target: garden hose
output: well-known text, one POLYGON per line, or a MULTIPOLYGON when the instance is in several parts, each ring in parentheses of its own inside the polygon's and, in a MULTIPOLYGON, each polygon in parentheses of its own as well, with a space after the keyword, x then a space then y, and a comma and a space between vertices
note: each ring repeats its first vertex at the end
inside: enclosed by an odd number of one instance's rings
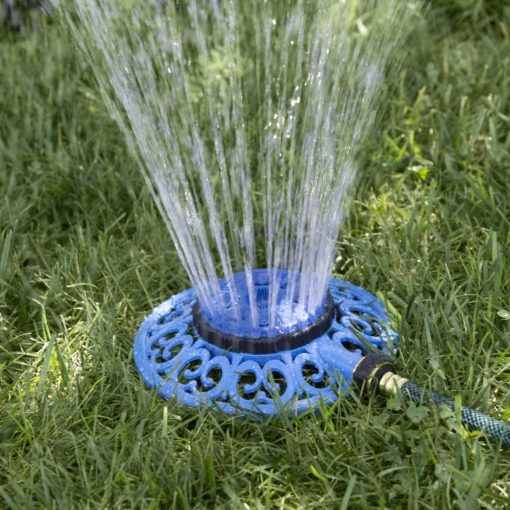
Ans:
MULTIPOLYGON (((387 396, 401 395, 406 400, 429 406, 438 406, 443 405, 454 411, 456 406, 454 401, 439 394, 424 388, 396 374, 394 361, 391 357, 381 354, 369 353, 360 360, 353 373, 353 382, 363 393, 377 391, 387 396)), ((510 449, 510 425, 495 419, 485 414, 463 406, 461 410, 461 422, 469 431, 482 431, 493 441, 505 448, 510 449)))

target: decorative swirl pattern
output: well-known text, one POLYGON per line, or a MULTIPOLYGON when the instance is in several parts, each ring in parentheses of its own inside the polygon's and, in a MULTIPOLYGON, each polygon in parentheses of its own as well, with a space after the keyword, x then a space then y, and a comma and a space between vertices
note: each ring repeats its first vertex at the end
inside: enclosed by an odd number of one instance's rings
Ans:
POLYGON ((372 347, 387 353, 395 349, 399 336, 387 326, 389 322, 382 302, 367 291, 348 282, 331 278, 328 285, 335 304, 336 315, 328 332, 300 348, 266 355, 224 352, 199 336, 193 323, 192 310, 196 297, 192 288, 175 295, 157 307, 145 320, 136 334, 134 346, 135 364, 147 386, 157 388, 158 393, 165 399, 175 397, 181 403, 188 406, 207 405, 227 413, 275 415, 281 412, 298 413, 315 407, 320 399, 332 404, 340 395, 349 395, 352 382, 352 372, 361 357, 372 347))

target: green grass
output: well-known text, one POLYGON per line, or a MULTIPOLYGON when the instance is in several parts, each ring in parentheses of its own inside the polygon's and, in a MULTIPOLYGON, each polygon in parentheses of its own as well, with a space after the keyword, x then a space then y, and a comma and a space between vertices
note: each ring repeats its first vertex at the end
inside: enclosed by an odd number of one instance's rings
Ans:
MULTIPOLYGON (((0 35, 0 507, 13 508, 361 508, 507 508, 510 495, 510 453, 498 451, 479 434, 464 431, 455 416, 414 407, 403 409, 396 400, 342 401, 311 416, 254 423, 182 408, 145 389, 133 365, 131 347, 135 329, 155 304, 189 285, 156 210, 114 124, 107 117, 88 69, 55 27, 40 21, 37 34, 0 35)), ((398 364, 402 374, 497 417, 510 421, 510 10, 500 2, 434 2, 409 44, 410 58, 387 112, 381 137, 375 141, 338 249, 337 274, 384 296, 401 315, 397 325, 402 337, 398 364)))

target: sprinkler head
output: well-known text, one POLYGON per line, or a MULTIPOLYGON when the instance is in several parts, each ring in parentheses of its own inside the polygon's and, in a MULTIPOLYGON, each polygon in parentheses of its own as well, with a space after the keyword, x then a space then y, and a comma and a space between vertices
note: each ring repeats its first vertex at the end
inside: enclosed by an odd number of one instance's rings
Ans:
MULTIPOLYGON (((134 352, 135 363, 146 385, 157 390, 158 394, 165 399, 174 397, 181 404, 195 407, 204 405, 223 412, 259 415, 293 414, 316 408, 321 401, 331 404, 341 396, 349 396, 354 385, 353 373, 362 358, 370 351, 389 354, 393 352, 399 336, 388 327, 389 320, 382 302, 367 291, 348 282, 330 278, 325 299, 315 314, 303 315, 299 306, 284 299, 285 293, 269 295, 268 270, 253 270, 250 276, 256 283, 256 300, 249 301, 248 296, 238 296, 246 304, 236 318, 227 312, 219 316, 199 304, 193 288, 180 292, 158 306, 144 321, 135 337, 134 352)), ((240 285, 236 289, 242 289, 242 282, 248 280, 245 272, 234 275, 240 285)), ((285 271, 278 270, 281 282, 285 283, 285 271)))
MULTIPOLYGON (((193 307, 192 313, 195 326, 202 339, 225 351, 258 355, 273 354, 298 348, 321 336, 329 330, 334 319, 335 309, 332 295, 328 292, 321 305, 313 314, 306 313, 299 305, 299 280, 293 292, 295 299, 289 301, 289 276, 287 271, 279 270, 268 271, 263 268, 251 271, 254 284, 254 290, 252 298, 254 306, 251 306, 245 273, 236 273, 233 282, 238 293, 237 300, 240 304, 240 317, 235 317, 233 313, 214 316, 201 308, 198 300, 193 307)), ((226 280, 220 280, 220 287, 228 294, 226 280)))

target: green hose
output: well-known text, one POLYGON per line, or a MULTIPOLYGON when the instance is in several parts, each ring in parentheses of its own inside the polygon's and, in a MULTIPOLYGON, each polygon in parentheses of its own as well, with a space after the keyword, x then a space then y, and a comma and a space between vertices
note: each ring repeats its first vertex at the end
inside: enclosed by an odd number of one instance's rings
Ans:
MULTIPOLYGON (((456 402, 439 394, 423 388, 416 384, 411 382, 395 373, 395 367, 392 359, 385 355, 370 353, 359 362, 354 371, 353 376, 354 383, 361 389, 371 388, 387 395, 400 394, 404 399, 424 405, 443 405, 454 411, 456 402)), ((461 410, 461 422, 469 431, 483 431, 491 440, 505 448, 510 449, 510 425, 495 419, 485 414, 463 406, 461 410)))
MULTIPOLYGON (((505 448, 510 448, 510 426, 487 415, 467 407, 461 407, 461 422, 469 431, 484 431, 494 442, 499 443, 505 448)), ((434 392, 422 388, 417 384, 410 382, 405 382, 399 391, 406 399, 426 405, 444 405, 452 410, 456 409, 454 401, 434 392)))

